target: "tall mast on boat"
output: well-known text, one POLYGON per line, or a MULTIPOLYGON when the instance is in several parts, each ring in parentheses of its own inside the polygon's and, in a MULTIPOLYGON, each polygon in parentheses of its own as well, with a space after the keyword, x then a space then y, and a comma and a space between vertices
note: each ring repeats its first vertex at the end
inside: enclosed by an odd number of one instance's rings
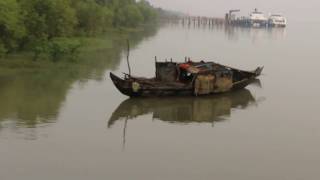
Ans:
POLYGON ((127 39, 127 62, 129 74, 130 77, 131 75, 131 69, 129 59, 130 52, 130 48, 129 39, 127 39))

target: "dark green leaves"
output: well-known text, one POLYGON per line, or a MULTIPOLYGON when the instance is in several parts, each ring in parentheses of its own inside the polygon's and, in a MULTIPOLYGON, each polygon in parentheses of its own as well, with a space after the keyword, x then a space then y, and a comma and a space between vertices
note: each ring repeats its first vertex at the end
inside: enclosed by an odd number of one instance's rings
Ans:
POLYGON ((54 39, 74 37, 77 36, 92 36, 100 34, 111 28, 133 27, 134 28, 142 24, 155 21, 156 17, 156 11, 148 2, 143 0, 138 2, 134 0, 0 0, 0 56, 9 52, 20 50, 33 50, 36 58, 39 51, 43 51, 43 44, 49 44, 48 48, 52 50, 48 53, 53 57, 58 58, 59 54, 65 54, 66 49, 63 47, 70 46, 65 43, 56 43, 54 39))

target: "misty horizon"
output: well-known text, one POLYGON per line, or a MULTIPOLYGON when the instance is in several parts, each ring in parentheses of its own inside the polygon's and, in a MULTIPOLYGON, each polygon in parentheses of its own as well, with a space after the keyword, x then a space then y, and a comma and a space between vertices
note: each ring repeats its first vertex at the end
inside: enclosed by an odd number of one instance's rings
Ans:
POLYGON ((185 13, 189 15, 204 16, 219 17, 224 17, 225 13, 232 9, 239 9, 242 11, 236 15, 243 16, 247 15, 256 8, 260 11, 264 12, 267 16, 270 13, 280 13, 284 15, 289 19, 293 21, 319 21, 318 18, 317 7, 320 7, 320 2, 315 0, 309 0, 297 2, 293 2, 288 0, 270 0, 266 1, 258 0, 243 0, 241 1, 229 0, 172 0, 148 0, 153 6, 180 12, 185 13))

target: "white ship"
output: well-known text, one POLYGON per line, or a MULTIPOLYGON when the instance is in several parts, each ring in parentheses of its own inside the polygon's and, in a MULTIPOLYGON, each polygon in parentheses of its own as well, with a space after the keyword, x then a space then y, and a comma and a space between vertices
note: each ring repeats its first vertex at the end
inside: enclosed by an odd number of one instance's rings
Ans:
POLYGON ((271 27, 286 27, 287 23, 287 21, 285 17, 280 14, 272 14, 271 16, 270 14, 268 21, 268 25, 271 27))
POLYGON ((249 16, 250 25, 253 27, 266 27, 268 23, 268 20, 262 12, 259 12, 256 8, 249 16))

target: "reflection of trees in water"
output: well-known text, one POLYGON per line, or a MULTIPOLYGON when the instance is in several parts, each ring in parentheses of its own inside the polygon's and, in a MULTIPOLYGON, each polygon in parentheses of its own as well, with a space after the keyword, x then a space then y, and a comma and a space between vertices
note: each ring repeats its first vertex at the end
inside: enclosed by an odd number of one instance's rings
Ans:
POLYGON ((34 74, 31 76, 20 76, 13 78, 9 80, 1 80, 0 99, 0 121, 7 119, 15 119, 18 124, 27 126, 28 127, 35 127, 36 124, 41 123, 49 122, 51 118, 57 117, 56 116, 62 103, 65 99, 66 94, 71 85, 70 81, 66 80, 64 82, 64 74, 60 73, 56 74, 46 74, 43 73, 39 74, 34 74))
MULTIPOLYGON (((112 47, 103 47, 93 52, 84 52, 81 56, 79 61, 69 64, 57 65, 44 70, 45 69, 37 69, 31 73, 17 73, 16 75, 0 76, 0 129, 3 125, 3 121, 9 121, 17 126, 28 127, 35 127, 39 124, 45 123, 49 123, 55 120, 58 115, 59 110, 66 98, 67 92, 75 81, 85 81, 91 78, 102 79, 107 69, 114 69, 119 65, 121 58, 121 54, 125 47, 126 37, 119 35, 119 37, 113 37, 112 47)), ((128 37, 133 47, 140 43, 144 38, 152 36, 157 32, 157 27, 144 30, 130 33, 128 37)))
POLYGON ((126 100, 119 105, 110 118, 108 123, 108 127, 110 127, 117 121, 123 119, 133 119, 146 114, 152 114, 153 118, 172 123, 190 123, 194 122, 203 123, 212 123, 216 121, 224 120, 225 117, 230 116, 233 108, 239 108, 244 109, 256 101, 248 89, 244 89, 238 91, 229 93, 211 96, 197 97, 178 97, 164 98, 130 99, 126 100))

